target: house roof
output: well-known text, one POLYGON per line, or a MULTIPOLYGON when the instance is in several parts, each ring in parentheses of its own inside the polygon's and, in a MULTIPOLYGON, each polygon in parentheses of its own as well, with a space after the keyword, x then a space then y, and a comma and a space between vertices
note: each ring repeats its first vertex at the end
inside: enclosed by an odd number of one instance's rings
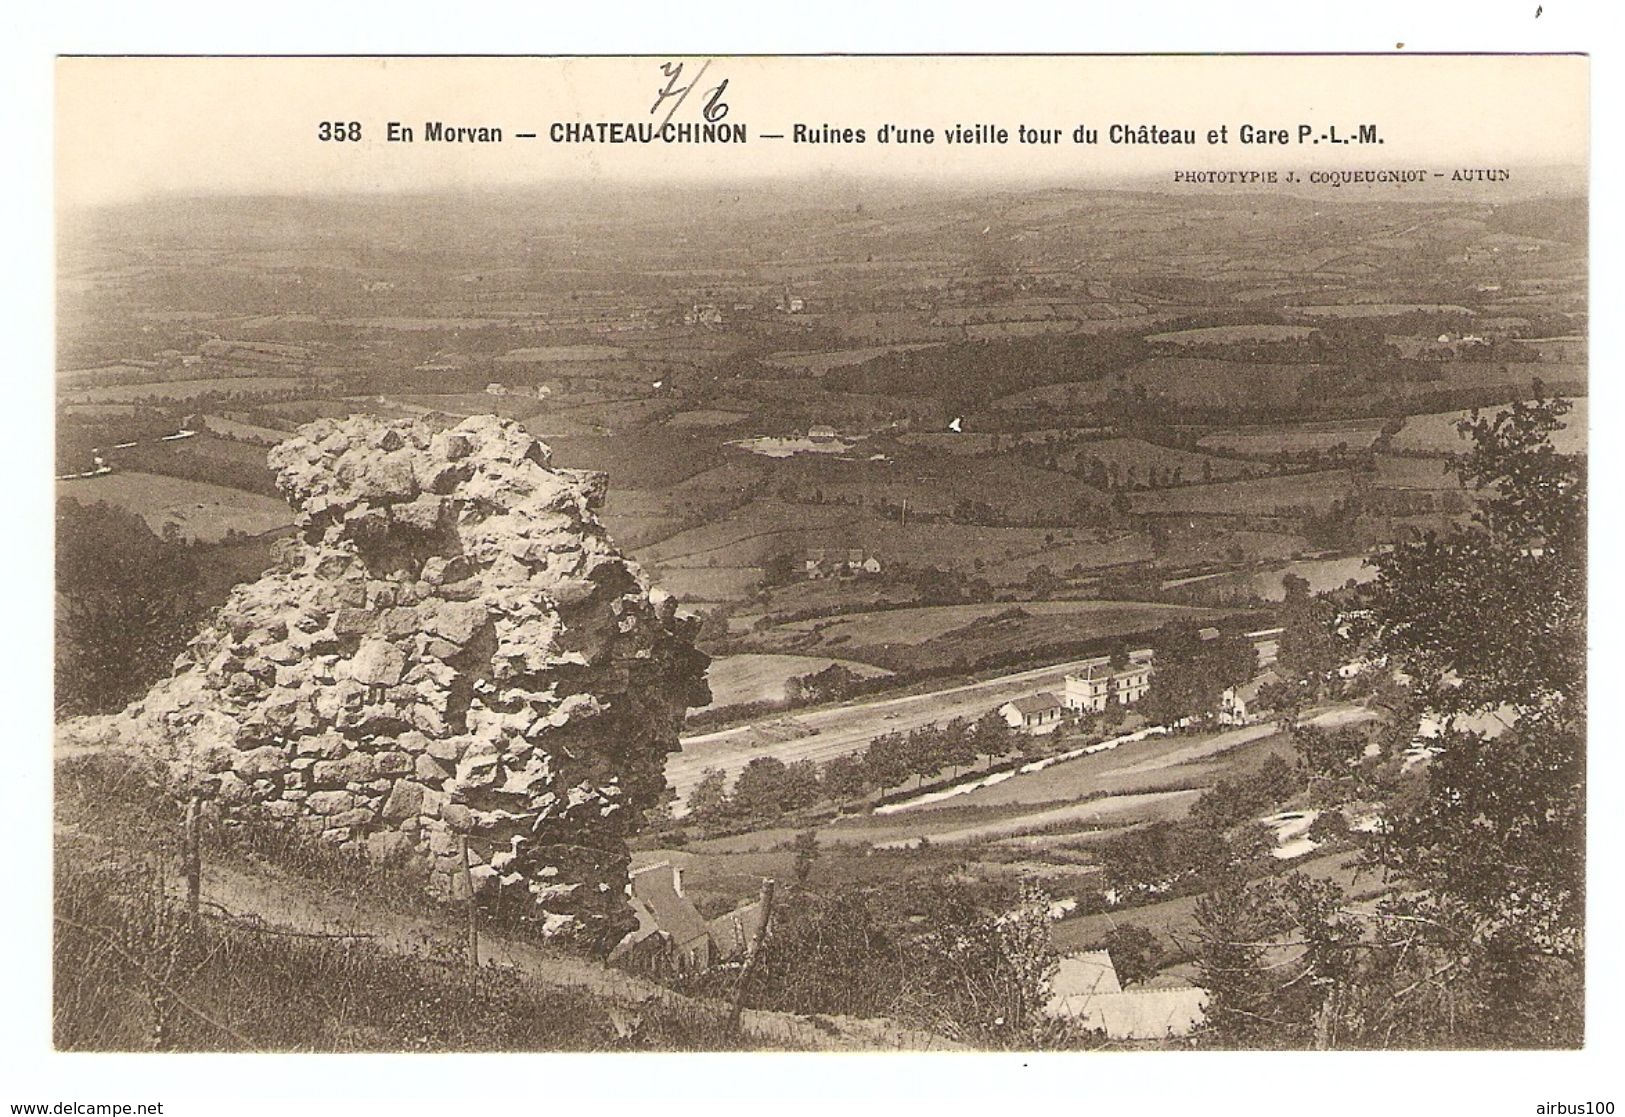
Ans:
POLYGON ((1109 953, 1103 950, 1076 953, 1061 958, 1049 984, 1052 1009, 1056 1002, 1076 997, 1088 997, 1096 994, 1121 992, 1121 986, 1109 953))
POLYGON ((763 911, 760 901, 752 901, 708 922, 708 930, 720 957, 726 960, 743 956, 748 951, 762 925, 763 911))
POLYGON ((693 903, 678 890, 677 871, 670 862, 660 862, 632 872, 630 885, 635 911, 641 904, 658 930, 666 932, 680 947, 708 934, 707 924, 693 903))
POLYGON ((1241 701, 1250 703, 1256 700, 1263 687, 1280 682, 1282 677, 1272 669, 1263 672, 1242 687, 1236 692, 1237 696, 1241 701))
POLYGON ((1151 988, 1096 995, 1087 999, 1073 1015, 1087 1028, 1102 1031, 1111 1039, 1144 1040, 1187 1035, 1204 1021, 1209 998, 1207 990, 1192 986, 1176 988, 1151 988))
POLYGON ((1021 714, 1028 715, 1043 713, 1054 709, 1063 708, 1063 705, 1052 692, 1041 692, 1040 693, 1015 699, 1008 703, 1021 714))
POLYGON ((1188 1034, 1204 1021, 1208 997, 1207 990, 1189 985, 1146 987, 1123 991, 1108 951, 1084 951, 1063 957, 1049 983, 1050 998, 1044 1009, 1052 1017, 1069 1017, 1079 1020, 1088 1029, 1101 1031, 1113 1039, 1154 1039, 1188 1034))

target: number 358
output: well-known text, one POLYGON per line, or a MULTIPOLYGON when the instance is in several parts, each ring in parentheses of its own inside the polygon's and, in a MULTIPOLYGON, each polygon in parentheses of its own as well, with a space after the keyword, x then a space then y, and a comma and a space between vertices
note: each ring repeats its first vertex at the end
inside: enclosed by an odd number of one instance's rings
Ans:
POLYGON ((323 121, 318 124, 318 140, 326 142, 359 142, 362 137, 362 130, 360 122, 323 121))

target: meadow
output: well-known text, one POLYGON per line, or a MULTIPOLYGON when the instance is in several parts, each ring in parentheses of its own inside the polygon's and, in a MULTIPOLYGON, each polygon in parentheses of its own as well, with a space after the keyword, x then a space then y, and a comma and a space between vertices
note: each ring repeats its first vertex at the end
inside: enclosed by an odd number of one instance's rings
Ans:
POLYGON ((140 514, 155 534, 162 534, 170 523, 182 538, 198 542, 218 542, 230 532, 258 535, 293 523, 293 513, 283 500, 204 482, 131 471, 121 471, 102 476, 56 482, 58 496, 85 504, 104 502, 120 506, 140 514))
POLYGON ((1382 423, 1378 419, 1347 422, 1313 423, 1238 428, 1206 435, 1200 440, 1199 445, 1242 456, 1268 458, 1280 453, 1325 452, 1342 447, 1351 451, 1367 449, 1378 439, 1382 423))
MULTIPOLYGON (((1391 441, 1391 448, 1397 453, 1437 456, 1462 452, 1466 444, 1457 429, 1457 424, 1472 417, 1470 409, 1408 416, 1404 425, 1391 441)), ((1562 452, 1584 452, 1587 446, 1589 423, 1588 397, 1580 396, 1573 400, 1574 406, 1568 416, 1564 428, 1554 434, 1552 444, 1562 452)))

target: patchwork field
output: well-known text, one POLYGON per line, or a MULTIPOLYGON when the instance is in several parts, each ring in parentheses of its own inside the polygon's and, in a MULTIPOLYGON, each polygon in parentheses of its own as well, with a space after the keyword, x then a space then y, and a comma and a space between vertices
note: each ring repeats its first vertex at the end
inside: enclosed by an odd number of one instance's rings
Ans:
POLYGON ((449 394, 415 394, 390 397, 390 401, 404 407, 421 409, 427 412, 438 412, 457 417, 464 417, 480 414, 496 414, 502 417, 525 421, 527 428, 539 437, 546 422, 536 423, 537 413, 546 406, 545 401, 532 397, 512 395, 494 395, 483 392, 449 394))
POLYGON ((1190 357, 1159 357, 1143 361, 1125 370, 1111 381, 1114 386, 1143 386, 1148 391, 1188 405, 1253 412, 1296 401, 1304 384, 1322 374, 1326 366, 1311 364, 1268 364, 1190 357))
POLYGON ((1149 537, 1141 532, 1124 532, 1105 538, 1075 542, 1059 541, 1052 545, 1042 544, 1029 552, 986 564, 980 574, 996 586, 1016 585, 1025 582, 1034 571, 1042 567, 1059 576, 1067 576, 1077 569, 1086 571, 1123 564, 1151 560, 1154 553, 1149 537))
POLYGON ((1417 313, 1444 315, 1474 316, 1476 312, 1466 307, 1452 304, 1400 303, 1348 303, 1331 305, 1327 304, 1282 307, 1283 313, 1312 318, 1344 318, 1397 317, 1417 313))
POLYGON ((495 358, 499 363, 535 363, 576 362, 619 359, 628 356, 627 350, 615 346, 584 344, 580 345, 561 345, 530 347, 511 350, 495 358))
POLYGON ((1448 490, 1462 490, 1458 480, 1446 467, 1446 462, 1439 457, 1405 457, 1382 455, 1377 458, 1376 484, 1384 488, 1431 491, 1448 490))
MULTIPOLYGON (((903 561, 912 567, 931 566, 989 577, 1005 563, 1031 559, 1059 573, 1079 563, 1089 568, 1148 557, 1144 534, 1076 527, 1009 527, 900 520, 840 504, 798 504, 763 499, 733 509, 700 526, 683 530, 639 551, 640 560, 675 567, 704 566, 712 561, 762 563, 775 554, 789 554, 799 563, 808 548, 858 548, 880 560, 886 568, 903 561)), ((838 582, 847 589, 793 591, 788 587, 774 592, 817 597, 869 594, 873 583, 865 578, 838 582)), ((781 608, 816 607, 817 601, 786 603, 781 608)))
POLYGON ((724 518, 681 532, 643 550, 638 557, 643 561, 658 563, 665 567, 701 567, 714 559, 736 565, 745 562, 762 562, 779 550, 799 548, 801 534, 825 524, 838 524, 848 515, 838 508, 808 509, 775 501, 759 500, 733 510, 724 518))
POLYGON ((1210 480, 1219 481, 1251 476, 1260 468, 1228 457, 1197 453, 1159 445, 1139 439, 1122 437, 1079 442, 1060 452, 1062 467, 1077 470, 1097 459, 1121 481, 1131 487, 1138 482, 1149 482, 1156 476, 1178 477, 1178 484, 1210 480))
POLYGON ((660 570, 654 577, 655 584, 683 601, 694 603, 717 603, 739 601, 748 598, 761 578, 761 569, 754 567, 700 567, 688 568, 676 567, 660 570))
POLYGON ((276 421, 284 421, 293 427, 321 418, 344 418, 357 413, 369 413, 394 418, 418 417, 428 410, 421 406, 410 407, 373 400, 311 398, 256 405, 276 421))
POLYGON ((300 389, 307 384, 307 380, 291 377, 261 376, 187 380, 175 380, 159 383, 127 384, 84 389, 64 389, 60 397, 66 403, 166 402, 183 402, 223 393, 246 397, 271 395, 300 389))
POLYGON ((1146 340, 1150 342, 1195 347, 1213 345, 1227 346, 1260 342, 1300 341, 1309 337, 1315 331, 1310 327, 1264 323, 1243 325, 1209 327, 1149 335, 1146 340))
POLYGON ((829 579, 795 581, 766 589, 760 610, 752 610, 758 618, 768 612, 783 613, 809 611, 837 612, 862 611, 916 602, 919 596, 914 588, 905 584, 867 579, 829 579))
POLYGON ((234 440, 268 447, 289 438, 291 431, 244 422, 217 415, 203 415, 201 419, 203 428, 211 433, 234 440))
POLYGON ((1103 402, 1106 398, 1109 385, 1104 379, 1059 382, 1006 395, 993 401, 992 406, 996 408, 1039 408, 1080 410, 1103 402))
POLYGON ((1271 601, 1280 601, 1285 599, 1284 580, 1290 575, 1305 579, 1309 584, 1311 594, 1343 587, 1350 580, 1360 583, 1372 580, 1376 573, 1361 556, 1297 561, 1275 570, 1252 576, 1252 588, 1259 597, 1271 601))
POLYGON ((666 421, 667 426, 676 429, 700 429, 730 426, 750 418, 749 414, 745 412, 714 409, 702 409, 679 412, 670 416, 666 421))
POLYGON ((748 641, 760 651, 840 656, 901 672, 951 668, 966 670, 980 664, 1006 664, 1052 655, 1066 655, 1082 644, 1148 632, 1173 620, 1204 621, 1221 615, 1212 610, 1178 605, 1127 601, 1051 600, 1013 603, 917 607, 796 622, 752 630, 748 641))
POLYGON ((1286 530, 1272 531, 1227 527, 1210 518, 1170 518, 1165 521, 1167 536, 1159 563, 1174 569, 1236 560, 1251 563, 1291 559, 1309 549, 1302 536, 1286 530))
POLYGON ((793 642, 811 639, 824 646, 920 645, 986 622, 992 617, 1019 611, 1059 631, 1077 631, 1084 635, 1110 636, 1146 630, 1174 619, 1206 619, 1211 611, 1156 603, 1111 601, 1031 601, 1023 602, 920 607, 851 614, 835 618, 795 622, 777 626, 759 636, 793 642))
POLYGON ((762 359, 762 363, 771 367, 807 372, 814 376, 821 376, 834 369, 860 364, 891 352, 902 352, 932 349, 938 347, 930 343, 915 343, 822 351, 804 352, 789 351, 776 353, 762 359))
POLYGON ((723 456, 719 448, 686 432, 650 427, 608 435, 596 434, 588 436, 554 435, 548 430, 549 420, 545 416, 539 420, 527 420, 527 427, 535 426, 531 433, 548 438, 555 464, 568 468, 602 470, 607 474, 610 491, 620 487, 650 490, 663 490, 716 466, 723 456))
POLYGON ((1267 515, 1302 509, 1323 509, 1352 490, 1349 473, 1343 469, 1266 477, 1256 479, 1136 493, 1132 498, 1135 510, 1142 513, 1247 514, 1267 515))

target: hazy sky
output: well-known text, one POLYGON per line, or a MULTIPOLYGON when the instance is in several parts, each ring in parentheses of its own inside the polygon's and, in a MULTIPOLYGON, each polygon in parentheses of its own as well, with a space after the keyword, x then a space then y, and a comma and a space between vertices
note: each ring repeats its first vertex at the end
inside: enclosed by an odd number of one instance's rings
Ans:
POLYGON ((751 139, 744 145, 558 144, 548 138, 554 121, 660 122, 675 97, 650 114, 665 79, 659 58, 571 59, 241 59, 62 59, 57 74, 57 183, 63 204, 120 202, 159 193, 419 190, 528 184, 594 177, 636 181, 719 181, 821 174, 1080 182, 1185 169, 1458 167, 1584 164, 1588 149, 1588 63, 1576 56, 1418 56, 1381 56, 974 58, 685 58, 682 85, 704 65, 702 81, 671 119, 697 122, 709 91, 726 78, 727 123, 745 123, 751 139), (1242 124, 1296 133, 1299 123, 1350 134, 1361 124, 1377 125, 1383 145, 1241 144, 1242 124), (1198 130, 1196 147, 1109 145, 1112 124, 1198 130), (795 124, 865 129, 866 144, 815 145, 760 138, 765 133, 792 134, 795 124), (423 124, 502 127, 506 142, 484 146, 426 142, 423 124), (953 124, 1004 126, 1011 134, 1005 145, 948 145, 943 132, 953 124), (936 128, 935 144, 880 144, 876 130, 884 124, 936 128), (321 121, 360 122, 361 143, 320 141, 321 121), (1059 145, 1028 145, 1016 141, 1019 125, 1061 129, 1059 145), (386 142, 391 120, 414 127, 417 143, 386 142), (1071 133, 1080 123, 1099 130, 1098 145, 1073 144, 1071 133), (1208 145, 1208 131, 1228 125, 1229 144, 1208 145))

